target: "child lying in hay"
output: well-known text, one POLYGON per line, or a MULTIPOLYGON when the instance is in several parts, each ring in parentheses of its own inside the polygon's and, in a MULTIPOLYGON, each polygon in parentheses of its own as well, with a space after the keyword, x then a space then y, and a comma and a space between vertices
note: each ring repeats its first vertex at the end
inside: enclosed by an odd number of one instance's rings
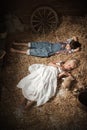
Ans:
POLYGON ((25 98, 22 104, 23 109, 27 109, 29 107, 34 103, 36 102, 38 107, 39 106, 40 106, 46 103, 51 98, 54 96, 55 96, 57 88, 57 84, 58 84, 57 80, 58 78, 58 82, 62 77, 66 76, 70 76, 71 75, 69 71, 70 71, 78 66, 79 63, 77 59, 70 59, 72 60, 68 60, 65 62, 52 62, 47 65, 43 64, 34 64, 29 67, 30 74, 25 77, 22 79, 21 80, 17 85, 17 87, 22 89, 23 96, 25 97, 25 98))
POLYGON ((27 46, 29 47, 29 49, 25 51, 17 50, 13 48, 10 49, 11 52, 14 52, 24 54, 35 56, 42 57, 47 57, 51 56, 55 54, 64 53, 69 53, 76 52, 80 50, 81 44, 79 42, 77 37, 73 36, 72 38, 67 40, 67 42, 63 43, 65 42, 61 43, 57 43, 53 44, 55 43, 43 42, 30 42, 26 44, 27 43, 14 43, 14 45, 18 45, 27 46))

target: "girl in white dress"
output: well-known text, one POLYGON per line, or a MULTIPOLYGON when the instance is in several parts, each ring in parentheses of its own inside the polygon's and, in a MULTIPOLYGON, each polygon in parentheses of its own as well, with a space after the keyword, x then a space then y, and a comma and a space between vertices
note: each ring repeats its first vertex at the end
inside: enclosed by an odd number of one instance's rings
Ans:
POLYGON ((23 103, 24 107, 24 109, 26 109, 34 103, 36 102, 36 105, 39 106, 44 104, 51 98, 56 94, 57 86, 57 82, 58 84, 57 80, 58 80, 64 76, 70 76, 70 75, 69 71, 77 67, 78 61, 77 59, 71 59, 73 60, 68 60, 65 62, 51 62, 47 65, 43 64, 35 64, 31 65, 28 69, 30 72, 31 73, 22 79, 20 81, 17 85, 17 87, 22 89, 23 97, 24 95, 25 99, 23 103))

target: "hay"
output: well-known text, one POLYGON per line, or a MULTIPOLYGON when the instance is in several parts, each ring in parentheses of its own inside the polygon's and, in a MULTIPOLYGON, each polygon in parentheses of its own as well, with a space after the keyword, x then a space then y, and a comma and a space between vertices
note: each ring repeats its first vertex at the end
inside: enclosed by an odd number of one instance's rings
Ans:
MULTIPOLYGON (((82 46, 82 50, 79 52, 72 54, 66 54, 68 55, 63 54, 55 55, 48 58, 42 58, 38 57, 28 56, 17 54, 11 54, 9 51, 6 58, 6 64, 4 67, 2 75, 3 80, 3 85, 1 101, 1 106, 0 110, 2 114, 1 116, 3 119, 2 123, 3 122, 5 123, 7 128, 13 128, 16 130, 38 130, 36 129, 43 130, 78 130, 87 129, 87 114, 84 110, 79 107, 80 105, 77 99, 73 94, 72 91, 60 90, 54 98, 44 105, 38 108, 34 107, 30 110, 25 112, 19 117, 18 118, 15 114, 16 109, 22 100, 23 98, 21 91, 16 86, 20 79, 27 75, 29 73, 27 69, 29 65, 33 64, 34 63, 42 63, 46 64, 52 61, 57 60, 61 60, 72 59, 70 58, 75 57, 80 60, 80 64, 78 68, 73 71, 72 73, 80 84, 86 86, 87 84, 87 65, 86 67, 87 59, 87 43, 86 45, 87 39, 87 16, 82 17, 70 16, 63 16, 61 25, 54 31, 53 31, 48 34, 41 35, 29 33, 25 33, 19 34, 9 35, 8 40, 8 45, 10 48, 12 41, 42 41, 57 42, 57 38, 60 41, 64 41, 68 38, 72 37, 74 35, 78 36, 80 42, 81 42, 82 46), (5 119, 5 117, 8 117, 8 123, 5 119)), ((73 85, 73 88, 78 88, 78 85, 73 85)))

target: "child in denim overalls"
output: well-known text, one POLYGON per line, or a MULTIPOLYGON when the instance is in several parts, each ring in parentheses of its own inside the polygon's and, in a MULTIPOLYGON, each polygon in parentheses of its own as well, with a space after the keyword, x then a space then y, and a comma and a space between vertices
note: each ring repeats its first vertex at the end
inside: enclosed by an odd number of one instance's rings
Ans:
POLYGON ((73 36, 72 38, 66 40, 68 41, 61 43, 62 42, 56 43, 42 42, 30 42, 26 44, 27 43, 14 43, 14 45, 17 45, 28 46, 29 49, 25 51, 17 50, 13 48, 10 49, 11 52, 14 52, 24 54, 35 56, 40 57, 47 57, 51 56, 55 54, 64 53, 69 53, 76 52, 80 50, 81 44, 79 42, 77 37, 73 36))

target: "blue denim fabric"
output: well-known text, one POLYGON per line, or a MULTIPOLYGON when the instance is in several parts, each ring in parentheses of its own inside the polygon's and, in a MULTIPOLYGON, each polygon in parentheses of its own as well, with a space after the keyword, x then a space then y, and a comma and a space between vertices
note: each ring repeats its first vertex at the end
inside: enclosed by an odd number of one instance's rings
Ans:
POLYGON ((62 44, 58 43, 54 43, 44 42, 32 42, 31 44, 30 55, 35 56, 43 57, 47 57, 52 55, 56 53, 56 52, 61 50, 62 48, 62 44))

